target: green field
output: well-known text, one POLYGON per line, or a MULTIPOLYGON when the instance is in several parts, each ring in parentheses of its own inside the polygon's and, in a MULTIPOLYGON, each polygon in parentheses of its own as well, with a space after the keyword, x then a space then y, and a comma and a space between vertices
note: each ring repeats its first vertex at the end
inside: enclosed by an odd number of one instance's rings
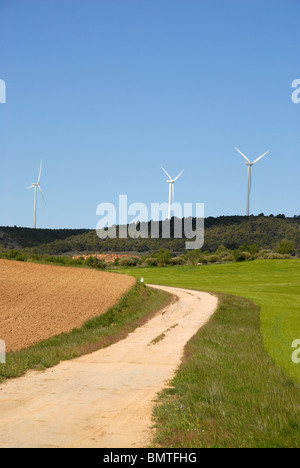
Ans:
POLYGON ((249 299, 260 307, 261 330, 265 347, 269 354, 283 371, 298 382, 300 382, 300 364, 293 364, 291 357, 294 350, 291 346, 293 341, 300 338, 300 260, 265 260, 260 261, 190 267, 142 268, 138 269, 132 268, 120 271, 138 278, 144 277, 146 283, 165 285, 206 291, 228 293, 249 299))

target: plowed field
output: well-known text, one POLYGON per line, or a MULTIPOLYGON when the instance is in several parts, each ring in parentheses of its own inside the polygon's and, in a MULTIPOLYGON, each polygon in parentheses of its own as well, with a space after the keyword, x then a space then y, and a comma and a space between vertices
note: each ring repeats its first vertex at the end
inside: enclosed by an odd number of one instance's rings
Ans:
POLYGON ((54 266, 0 260, 0 339, 5 341, 7 351, 13 350, 15 351, 56 335, 79 327, 89 319, 104 313, 119 300, 121 296, 135 284, 135 279, 125 276, 85 269, 54 266))

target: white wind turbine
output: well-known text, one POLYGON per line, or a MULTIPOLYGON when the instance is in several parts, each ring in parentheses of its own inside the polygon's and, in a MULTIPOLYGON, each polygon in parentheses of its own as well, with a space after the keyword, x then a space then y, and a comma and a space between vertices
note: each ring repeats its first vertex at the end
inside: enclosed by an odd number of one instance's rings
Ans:
POLYGON ((271 150, 269 150, 254 161, 252 163, 239 149, 235 147, 236 150, 245 158, 247 162, 245 163, 248 168, 247 190, 247 216, 251 215, 250 214, 250 195, 252 183, 252 168, 255 163, 256 163, 266 155, 271 150))
POLYGON ((43 197, 43 198, 45 202, 45 199, 42 191, 40 186, 40 182, 42 167, 42 163, 41 161, 40 168, 39 176, 38 178, 38 182, 34 183, 29 187, 26 188, 29 189, 34 188, 34 214, 33 225, 33 229, 36 229, 36 217, 37 199, 37 190, 38 188, 43 197))
POLYGON ((174 204, 174 184, 179 177, 181 176, 184 171, 184 170, 174 179, 172 179, 170 175, 166 172, 164 168, 161 169, 166 173, 166 174, 169 178, 170 179, 166 181, 169 185, 169 204, 168 215, 168 219, 171 219, 171 213, 172 199, 174 204))

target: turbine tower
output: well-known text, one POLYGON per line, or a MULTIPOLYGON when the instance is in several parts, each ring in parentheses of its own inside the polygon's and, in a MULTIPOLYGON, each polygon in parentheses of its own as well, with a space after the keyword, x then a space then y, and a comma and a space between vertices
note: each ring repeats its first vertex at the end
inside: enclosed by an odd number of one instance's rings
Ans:
POLYGON ((239 149, 235 147, 236 150, 245 158, 247 162, 245 163, 248 168, 247 187, 247 210, 246 215, 249 216, 250 214, 250 196, 252 184, 252 171, 253 165, 259 161, 261 159, 268 153, 269 153, 269 150, 254 161, 252 163, 239 149))
POLYGON ((29 187, 26 188, 29 189, 34 188, 34 212, 33 225, 33 229, 36 229, 36 217, 37 199, 37 190, 38 188, 43 197, 43 198, 45 202, 45 199, 42 191, 40 186, 40 182, 42 167, 42 161, 40 165, 40 170, 38 180, 36 183, 31 183, 33 184, 29 187))
POLYGON ((170 175, 166 172, 164 168, 162 168, 162 169, 166 174, 169 178, 170 179, 166 181, 169 185, 169 200, 168 217, 169 221, 171 218, 171 213, 172 199, 174 204, 174 184, 184 171, 184 170, 174 179, 172 179, 170 175))

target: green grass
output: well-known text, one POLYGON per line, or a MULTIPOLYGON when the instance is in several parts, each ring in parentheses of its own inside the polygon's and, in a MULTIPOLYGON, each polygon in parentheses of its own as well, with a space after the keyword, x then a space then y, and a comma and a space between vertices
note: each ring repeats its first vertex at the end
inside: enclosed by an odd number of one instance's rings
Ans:
POLYGON ((265 260, 260 261, 192 267, 146 268, 120 270, 121 272, 129 274, 138 278, 143 277, 147 283, 173 286, 207 291, 227 293, 243 297, 252 301, 260 307, 260 325, 265 348, 275 362, 287 375, 300 382, 300 364, 294 364, 291 358, 293 350, 291 346, 293 341, 300 338, 300 260, 265 260))
POLYGON ((207 325, 200 330, 190 341, 185 350, 185 358, 169 388, 160 393, 154 412, 156 432, 154 447, 196 448, 224 448, 233 447, 237 448, 248 447, 253 448, 300 447, 300 387, 275 366, 272 360, 264 351, 260 331, 259 308, 248 300, 226 295, 220 295, 220 306, 207 325))
POLYGON ((41 342, 28 348, 15 352, 8 352, 6 358, 6 364, 0 364, 0 383, 9 378, 14 378, 20 376, 30 369, 41 370, 51 367, 59 363, 60 361, 72 359, 108 346, 124 338, 137 327, 142 325, 158 311, 166 306, 171 301, 171 296, 163 292, 147 288, 143 285, 138 283, 127 293, 122 297, 118 304, 112 307, 104 314, 89 320, 83 326, 68 333, 64 333, 41 342))

